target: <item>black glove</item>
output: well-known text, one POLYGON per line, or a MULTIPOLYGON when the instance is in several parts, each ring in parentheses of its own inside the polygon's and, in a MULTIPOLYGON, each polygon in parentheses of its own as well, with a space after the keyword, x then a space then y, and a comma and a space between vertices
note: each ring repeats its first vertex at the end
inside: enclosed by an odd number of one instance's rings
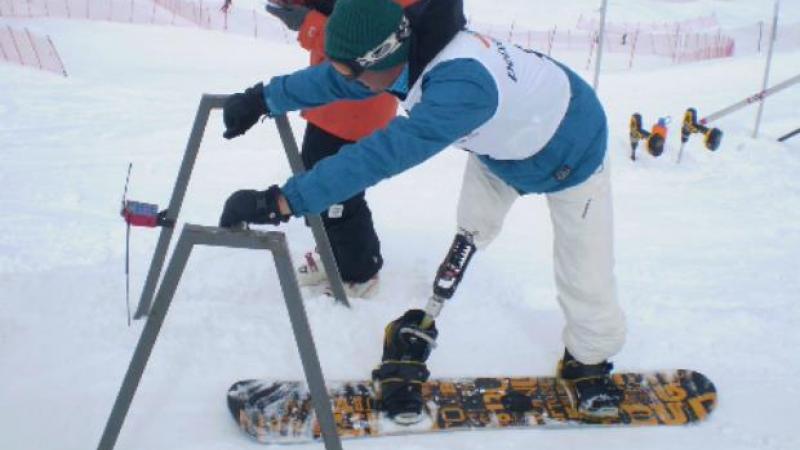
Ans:
POLYGON ((282 191, 276 184, 264 191, 248 190, 240 190, 231 195, 226 202, 219 223, 220 227, 230 228, 243 222, 248 223, 277 225, 290 219, 292 215, 285 215, 280 212, 278 200, 282 195, 282 191))
POLYGON ((287 3, 279 6, 271 3, 266 3, 266 11, 279 19, 284 23, 287 28, 294 31, 298 31, 301 27, 310 11, 310 9, 302 5, 296 4, 291 4, 287 3))
POLYGON ((266 104, 263 93, 263 83, 259 83, 254 86, 247 89, 242 93, 237 93, 228 97, 223 107, 223 118, 226 129, 223 135, 224 138, 229 139, 242 135, 254 125, 258 122, 259 118, 264 115, 269 115, 269 111, 266 104))

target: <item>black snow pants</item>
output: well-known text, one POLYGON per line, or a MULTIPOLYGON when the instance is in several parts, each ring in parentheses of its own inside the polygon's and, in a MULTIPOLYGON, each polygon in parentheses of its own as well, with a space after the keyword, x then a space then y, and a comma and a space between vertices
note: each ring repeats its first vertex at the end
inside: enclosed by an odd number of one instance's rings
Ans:
MULTIPOLYGON (((366 202, 364 191, 341 203, 333 206, 321 214, 343 281, 360 283, 368 280, 379 272, 383 264, 380 248, 380 242, 374 228, 371 212, 366 202)), ((352 142, 338 137, 308 122, 302 145, 301 156, 306 168, 310 169, 319 161, 338 152, 341 147, 352 142)))

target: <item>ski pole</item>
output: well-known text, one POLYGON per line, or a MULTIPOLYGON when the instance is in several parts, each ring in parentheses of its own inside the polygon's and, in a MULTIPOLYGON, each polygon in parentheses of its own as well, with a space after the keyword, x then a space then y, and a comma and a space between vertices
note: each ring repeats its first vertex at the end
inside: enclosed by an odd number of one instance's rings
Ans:
POLYGON ((800 74, 799 74, 784 81, 724 108, 698 120, 696 110, 691 108, 687 110, 684 120, 684 125, 682 131, 681 141, 682 141, 678 156, 677 163, 680 163, 683 151, 690 134, 695 133, 704 133, 706 140, 706 147, 710 150, 716 150, 719 146, 722 135, 722 132, 717 128, 707 128, 706 125, 712 122, 752 104, 763 101, 766 98, 800 82, 800 74))
POLYGON ((753 95, 745 99, 735 103, 727 107, 713 113, 700 120, 699 123, 705 125, 711 122, 734 112, 742 108, 760 101, 795 84, 800 83, 800 74, 753 95))
MULTIPOLYGON (((130 273, 129 269, 130 263, 130 229, 131 227, 130 222, 126 221, 125 252, 125 267, 124 271, 125 277, 125 295, 127 318, 127 323, 130 328, 131 323, 130 300, 130 273)), ((132 167, 132 161, 128 167, 123 194, 121 202, 122 210, 124 210, 127 198, 128 189, 132 167)))
POLYGON ((126 224, 125 249, 125 290, 127 318, 128 326, 131 326, 130 301, 130 245, 131 227, 144 227, 148 228, 163 227, 170 227, 174 226, 174 222, 166 217, 167 211, 159 211, 157 204, 146 203, 127 199, 128 189, 132 167, 132 163, 129 163, 121 204, 121 209, 120 214, 123 218, 126 224))
POLYGON ((779 142, 783 142, 799 134, 800 134, 800 128, 797 129, 783 136, 778 139, 779 142))

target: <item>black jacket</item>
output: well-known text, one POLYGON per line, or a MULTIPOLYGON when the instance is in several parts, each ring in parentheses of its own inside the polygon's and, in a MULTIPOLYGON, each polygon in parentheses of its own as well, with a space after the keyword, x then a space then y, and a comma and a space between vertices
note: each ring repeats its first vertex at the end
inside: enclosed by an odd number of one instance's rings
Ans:
POLYGON ((306 0, 304 3, 305 6, 314 10, 318 11, 328 17, 331 13, 335 4, 336 0, 306 0))
POLYGON ((463 0, 422 0, 406 8, 405 12, 411 25, 412 31, 409 53, 409 86, 413 85, 421 75, 424 69, 439 52, 454 38, 456 34, 466 26, 466 20, 463 10, 463 0))

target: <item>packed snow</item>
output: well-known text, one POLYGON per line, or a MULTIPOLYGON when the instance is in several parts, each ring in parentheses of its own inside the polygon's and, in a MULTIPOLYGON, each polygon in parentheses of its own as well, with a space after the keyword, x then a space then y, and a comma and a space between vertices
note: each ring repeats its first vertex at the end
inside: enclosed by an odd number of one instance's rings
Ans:
MULTIPOLYGON (((755 105, 713 123, 726 133, 720 151, 709 153, 695 136, 676 165, 681 115, 690 105, 706 115, 760 91, 766 57, 763 53, 683 65, 662 64, 604 71, 598 92, 608 112, 615 198, 617 271, 620 299, 628 317, 629 339, 614 361, 618 370, 694 369, 709 375, 719 390, 719 406, 707 422, 690 427, 472 432, 343 442, 346 449, 394 448, 398 450, 470 449, 623 449, 790 450, 800 448, 796 429, 800 332, 800 136, 779 144, 776 138, 800 126, 800 84, 767 99, 760 136, 754 139, 755 105), (629 159, 628 120, 632 112, 641 112, 648 127, 661 115, 673 117, 666 152, 658 159, 642 153, 635 163, 629 159)), ((51 19, 0 19, 0 25, 27 26, 51 35, 69 71, 68 79, 20 66, 0 64, 0 380, 0 449, 62 450, 95 449, 145 321, 126 322, 124 264, 125 227, 118 213, 128 162, 134 166, 128 197, 167 206, 201 94, 227 94, 306 65, 308 56, 296 45, 196 29, 51 19)), ((303 373, 271 258, 261 251, 200 248, 193 253, 117 443, 117 449, 223 450, 258 448, 233 422, 225 405, 226 389, 242 378, 301 379, 303 373)), ((476 256, 458 292, 437 321, 441 337, 428 365, 434 377, 551 374, 563 349, 560 333, 563 322, 552 279, 551 228, 544 197, 526 197, 514 206, 496 243, 476 256)), ((316 292, 305 291, 305 302, 325 376, 329 380, 364 378, 379 360, 384 325, 407 309, 425 305, 434 272, 452 240, 464 153, 451 148, 426 163, 368 190, 385 260, 378 298, 354 301, 348 310, 316 292)), ((215 224, 225 199, 234 190, 280 184, 291 174, 273 122, 267 121, 239 139, 224 141, 220 113, 212 114, 178 223, 215 224)), ((665 1, 610 0, 609 20, 678 20, 715 13, 724 28, 771 20, 772 2, 739 0, 665 1)), ((530 6, 542 2, 467 0, 468 13, 484 22, 507 23, 511 18, 537 26, 576 23, 578 16, 595 14, 600 0, 564 0, 556 6, 530 6)), ((133 229, 131 240, 131 306, 135 308, 157 238, 155 230, 133 229)), ((775 53, 770 84, 800 74, 800 51, 775 53)), ((296 259, 315 244, 301 219, 282 226, 296 259)), ((792 0, 781 5, 788 24, 800 20, 800 4, 792 0)), ((303 119, 290 116, 298 140, 302 135, 303 119)), ((592 72, 579 65, 579 73, 591 81, 592 72)), ((319 450, 321 443, 292 447, 319 450)))

